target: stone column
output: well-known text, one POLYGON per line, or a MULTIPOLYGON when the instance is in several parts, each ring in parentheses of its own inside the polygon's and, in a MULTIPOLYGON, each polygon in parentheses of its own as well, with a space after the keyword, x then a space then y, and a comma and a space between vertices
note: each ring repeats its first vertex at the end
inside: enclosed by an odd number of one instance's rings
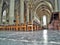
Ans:
POLYGON ((60 19, 60 0, 58 0, 58 4, 59 16, 59 21, 60 19))
POLYGON ((20 0, 20 23, 23 24, 24 22, 24 0, 20 0))
POLYGON ((33 17, 33 11, 31 7, 29 10, 29 21, 31 24, 33 20, 32 15, 33 17))
POLYGON ((2 17, 1 19, 2 12, 3 0, 0 0, 0 25, 2 22, 2 17))
POLYGON ((14 24, 14 4, 15 0, 10 0, 10 4, 9 15, 9 24, 12 25, 14 24))
POLYGON ((58 12, 58 2, 59 1, 55 0, 55 12, 58 12))
POLYGON ((60 13, 60 0, 58 0, 58 9, 60 13))
POLYGON ((29 23, 29 6, 27 2, 27 18, 26 16, 27 20, 26 22, 29 23))
POLYGON ((32 20, 33 12, 31 8, 31 23, 33 19, 32 20))

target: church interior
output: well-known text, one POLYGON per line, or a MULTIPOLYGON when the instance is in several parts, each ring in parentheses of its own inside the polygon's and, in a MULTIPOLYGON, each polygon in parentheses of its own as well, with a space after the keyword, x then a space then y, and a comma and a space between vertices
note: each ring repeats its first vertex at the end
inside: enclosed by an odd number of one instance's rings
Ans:
POLYGON ((60 7, 59 3, 60 5, 60 0, 0 0, 0 30, 14 31, 36 31, 45 29, 52 30, 52 29, 55 30, 60 30, 60 7))

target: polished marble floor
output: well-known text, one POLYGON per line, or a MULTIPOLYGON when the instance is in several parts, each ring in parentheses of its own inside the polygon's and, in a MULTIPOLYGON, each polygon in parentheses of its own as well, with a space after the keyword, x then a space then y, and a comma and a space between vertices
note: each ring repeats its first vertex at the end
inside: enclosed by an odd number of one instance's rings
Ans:
POLYGON ((20 32, 10 31, 0 31, 0 45, 60 45, 60 31, 56 30, 45 30, 47 29, 38 31, 30 32, 22 32, 18 31, 20 32))

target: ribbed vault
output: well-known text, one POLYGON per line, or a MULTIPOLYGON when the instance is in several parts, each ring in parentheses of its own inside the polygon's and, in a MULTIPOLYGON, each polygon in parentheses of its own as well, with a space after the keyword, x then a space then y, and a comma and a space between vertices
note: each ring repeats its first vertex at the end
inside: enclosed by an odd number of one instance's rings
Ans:
MULTIPOLYGON (((47 25, 50 21, 51 15, 53 11, 53 6, 51 5, 52 4, 46 1, 42 1, 36 6, 35 11, 36 15, 37 14, 40 19, 43 17, 43 15, 46 15, 48 20, 47 21, 47 25)), ((41 20, 40 20, 40 21, 41 21, 41 20)))

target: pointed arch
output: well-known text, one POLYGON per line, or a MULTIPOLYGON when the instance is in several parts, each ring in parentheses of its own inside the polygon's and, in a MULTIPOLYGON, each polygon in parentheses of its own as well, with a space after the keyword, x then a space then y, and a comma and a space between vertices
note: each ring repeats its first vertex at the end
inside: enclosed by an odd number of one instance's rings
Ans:
POLYGON ((52 4, 46 1, 43 1, 42 3, 41 1, 35 9, 35 12, 38 8, 39 7, 42 5, 47 5, 50 9, 52 13, 53 11, 53 6, 51 5, 52 4))

